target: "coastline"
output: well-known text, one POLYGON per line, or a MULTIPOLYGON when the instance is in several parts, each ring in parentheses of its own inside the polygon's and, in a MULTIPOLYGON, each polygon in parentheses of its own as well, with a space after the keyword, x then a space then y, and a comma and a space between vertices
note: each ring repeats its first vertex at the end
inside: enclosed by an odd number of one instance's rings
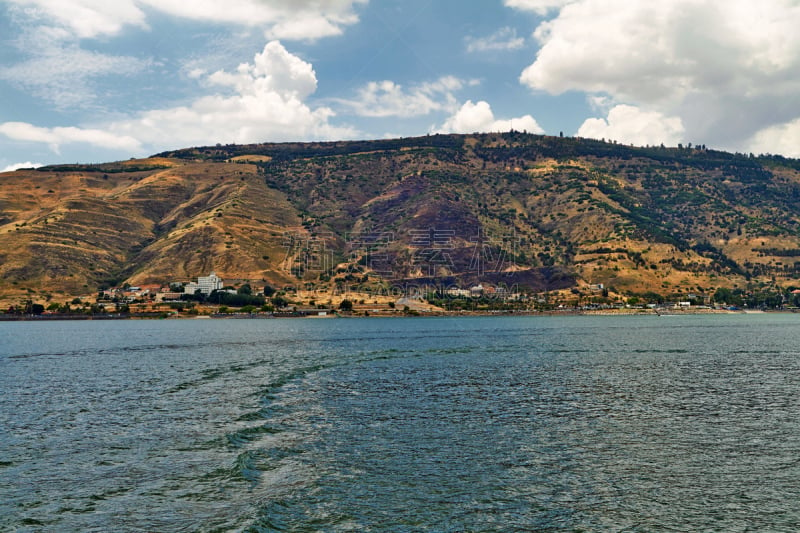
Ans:
POLYGON ((381 318, 421 318, 444 317, 498 317, 521 316, 541 317, 572 316, 649 316, 658 317, 665 316, 724 315, 789 314, 800 313, 798 309, 759 310, 741 309, 732 310, 703 308, 699 309, 638 309, 566 309, 523 311, 470 311, 452 312, 434 311, 409 314, 401 312, 388 313, 372 312, 366 314, 354 313, 334 313, 323 316, 286 313, 234 313, 224 314, 214 313, 199 315, 182 315, 158 313, 84 315, 60 315, 56 314, 38 315, 0 315, 0 322, 19 322, 23 321, 46 322, 52 321, 123 320, 207 320, 212 319, 229 320, 236 319, 243 320, 300 319, 333 319, 337 318, 358 319, 381 318))

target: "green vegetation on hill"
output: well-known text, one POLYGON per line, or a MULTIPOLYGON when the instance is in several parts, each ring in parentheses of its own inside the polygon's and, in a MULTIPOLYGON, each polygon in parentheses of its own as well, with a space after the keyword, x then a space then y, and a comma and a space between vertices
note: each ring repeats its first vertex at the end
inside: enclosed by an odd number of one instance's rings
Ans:
POLYGON ((416 281, 446 280, 459 287, 494 279, 535 292, 600 284, 628 294, 712 294, 719 288, 734 290, 800 285, 800 162, 776 156, 734 154, 698 147, 634 147, 588 139, 551 137, 509 132, 477 135, 439 135, 389 140, 213 146, 166 152, 150 159, 93 165, 54 166, 0 175, 0 296, 91 292, 103 284, 184 281, 213 270, 228 278, 263 280, 277 286, 308 283, 332 289, 344 284, 379 286, 416 281))

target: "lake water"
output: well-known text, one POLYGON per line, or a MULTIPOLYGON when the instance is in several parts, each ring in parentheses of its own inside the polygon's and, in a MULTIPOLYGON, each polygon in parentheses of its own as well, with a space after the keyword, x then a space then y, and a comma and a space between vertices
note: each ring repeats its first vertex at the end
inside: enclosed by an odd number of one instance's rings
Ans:
POLYGON ((0 531, 394 531, 798 531, 800 520, 800 314, 669 317, 579 317, 126 321, 0 323, 0 531))

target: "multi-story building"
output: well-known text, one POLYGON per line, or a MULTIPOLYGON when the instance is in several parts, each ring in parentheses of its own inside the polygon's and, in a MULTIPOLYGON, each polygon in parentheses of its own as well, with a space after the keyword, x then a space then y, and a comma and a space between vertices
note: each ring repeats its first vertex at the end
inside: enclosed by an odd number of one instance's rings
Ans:
POLYGON ((209 276, 203 277, 198 277, 197 284, 202 294, 208 295, 216 290, 221 290, 223 287, 223 280, 216 275, 215 272, 211 272, 209 276))
POLYGON ((198 290, 205 295, 209 295, 214 291, 223 289, 223 280, 217 276, 215 272, 211 272, 209 276, 201 277, 203 276, 197 278, 197 282, 190 282, 185 285, 184 290, 184 294, 195 294, 198 290))

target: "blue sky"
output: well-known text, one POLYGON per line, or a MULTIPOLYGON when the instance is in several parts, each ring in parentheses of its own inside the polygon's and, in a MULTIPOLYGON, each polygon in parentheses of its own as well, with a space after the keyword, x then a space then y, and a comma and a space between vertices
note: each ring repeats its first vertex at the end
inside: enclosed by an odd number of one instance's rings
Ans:
POLYGON ((221 143, 354 139, 420 135, 428 133, 520 130, 608 139, 639 145, 691 143, 728 150, 800 156, 800 17, 800 6, 796 0, 661 0, 273 0, 0 0, 0 170, 43 164, 108 161, 140 157, 170 149, 221 143))

